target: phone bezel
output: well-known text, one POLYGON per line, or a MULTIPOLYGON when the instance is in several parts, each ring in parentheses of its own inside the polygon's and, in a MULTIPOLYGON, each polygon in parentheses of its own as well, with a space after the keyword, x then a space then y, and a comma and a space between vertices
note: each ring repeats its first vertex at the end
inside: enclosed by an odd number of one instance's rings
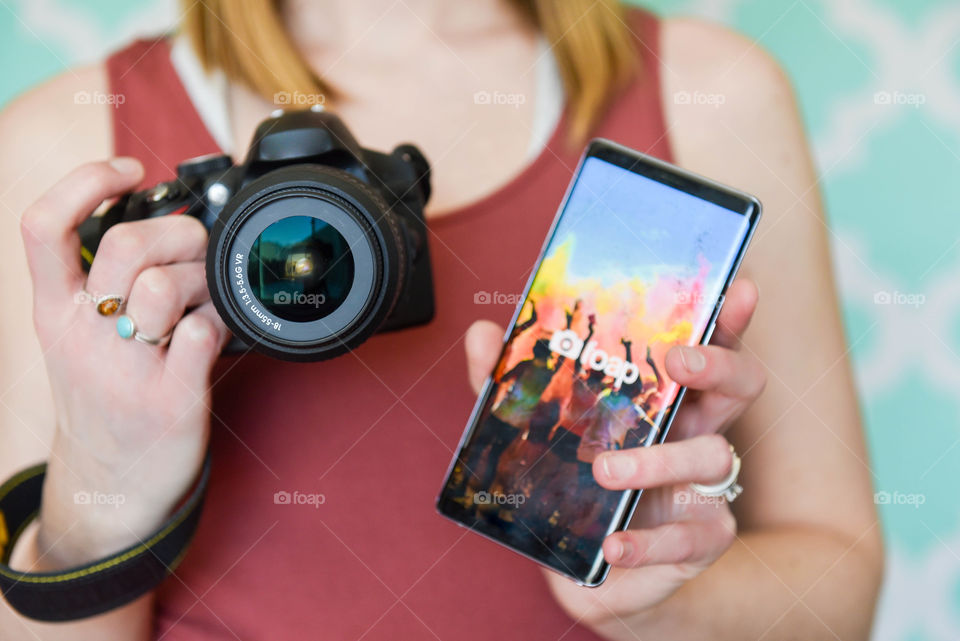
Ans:
MULTIPOLYGON (((536 263, 523 290, 523 294, 502 339, 500 359, 525 305, 535 278, 587 159, 596 158, 748 217, 748 227, 733 262, 724 279, 710 319, 699 342, 704 345, 710 341, 728 286, 735 278, 763 210, 757 197, 606 139, 598 138, 590 142, 581 156, 539 252, 536 263)), ((542 566, 550 569, 585 587, 596 587, 603 583, 611 568, 600 552, 591 569, 583 576, 577 576, 571 571, 544 561, 492 535, 482 531, 445 511, 443 505, 444 494, 454 468, 473 432, 477 429, 479 416, 493 388, 492 376, 488 376, 473 408, 455 454, 449 465, 435 503, 436 509, 441 516, 542 566)), ((635 511, 643 490, 627 490, 624 494, 605 536, 626 528, 635 511)), ((646 446, 664 442, 686 392, 686 387, 680 387, 659 432, 646 446)))

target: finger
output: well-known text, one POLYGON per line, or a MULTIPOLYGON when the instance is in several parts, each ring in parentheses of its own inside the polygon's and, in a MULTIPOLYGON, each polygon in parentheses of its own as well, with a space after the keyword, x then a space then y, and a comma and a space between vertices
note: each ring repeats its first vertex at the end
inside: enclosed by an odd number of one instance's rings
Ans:
POLYGON ((136 277, 149 266, 195 261, 204 258, 207 242, 207 233, 202 223, 194 217, 177 215, 153 218, 114 225, 104 234, 89 273, 86 289, 95 296, 109 295, 129 296, 136 277))
POLYGON ((478 394, 487 377, 491 374, 498 360, 502 346, 503 328, 491 321, 481 320, 473 323, 466 333, 465 346, 467 357, 469 382, 474 391, 478 394))
POLYGON ((648 530, 628 530, 612 534, 605 539, 602 547, 605 559, 615 567, 632 568, 654 565, 675 564, 709 564, 721 555, 734 541, 736 533, 735 521, 727 509, 717 518, 702 520, 672 522, 648 530))
POLYGON ((167 374, 194 391, 206 389, 213 366, 229 339, 230 335, 211 302, 207 302, 185 316, 176 324, 170 343, 166 362, 167 374))
POLYGON ((735 398, 712 393, 704 393, 684 403, 682 411, 678 413, 667 440, 681 440, 705 434, 723 433, 728 426, 751 404, 752 400, 735 398))
POLYGON ((135 188, 143 176, 142 166, 134 158, 116 158, 108 162, 91 163, 80 166, 58 182, 24 212, 21 221, 21 229, 37 301, 45 305, 60 304, 71 299, 82 286, 83 274, 80 264, 80 242, 75 229, 104 200, 135 188))
POLYGON ((738 278, 729 286, 725 295, 724 303, 718 318, 716 327, 710 343, 714 345, 731 348, 739 347, 741 337, 746 330, 757 306, 759 292, 755 283, 751 280, 744 278, 738 278))
POLYGON ((704 346, 675 346, 668 351, 665 360, 667 374, 672 380, 691 389, 712 392, 735 399, 753 400, 761 393, 766 383, 766 370, 754 355, 712 345, 704 346))
POLYGON ((133 284, 127 306, 126 314, 135 320, 137 330, 150 337, 162 337, 172 330, 188 308, 194 307, 209 299, 209 293, 206 281, 204 264, 200 262, 192 262, 150 267, 139 274, 133 284))
POLYGON ((616 451, 603 452, 593 463, 594 477, 600 485, 608 489, 641 489, 694 482, 709 484, 719 482, 730 473, 733 460, 729 444, 721 435, 709 434, 682 441, 616 451))

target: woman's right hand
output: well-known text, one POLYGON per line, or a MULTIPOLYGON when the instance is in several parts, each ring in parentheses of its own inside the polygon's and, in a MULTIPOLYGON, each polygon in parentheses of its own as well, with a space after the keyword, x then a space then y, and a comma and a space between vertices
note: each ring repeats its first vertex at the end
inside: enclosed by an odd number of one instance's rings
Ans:
POLYGON ((130 158, 117 158, 112 161, 86 164, 68 174, 23 213, 21 227, 33 284, 34 325, 41 344, 52 389, 57 424, 46 477, 38 534, 38 570, 70 567, 106 556, 148 537, 162 523, 195 480, 204 456, 210 424, 209 373, 229 335, 209 300, 204 271, 207 232, 199 221, 189 216, 168 216, 115 225, 104 235, 88 277, 80 267, 80 241, 75 229, 104 200, 135 188, 144 176, 140 163, 130 158), (173 331, 168 347, 158 347, 118 336, 117 315, 100 316, 90 296, 123 295, 127 301, 125 311, 145 336, 159 337, 173 331))

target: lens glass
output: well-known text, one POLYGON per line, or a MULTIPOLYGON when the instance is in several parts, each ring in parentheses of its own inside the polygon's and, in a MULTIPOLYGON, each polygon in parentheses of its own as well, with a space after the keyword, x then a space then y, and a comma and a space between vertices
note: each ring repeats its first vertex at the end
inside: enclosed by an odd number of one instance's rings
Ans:
POLYGON ((297 322, 309 322, 322 319, 337 309, 347 297, 354 280, 354 260, 346 239, 332 226, 320 219, 310 216, 291 216, 273 223, 260 234, 252 246, 249 256, 249 279, 252 292, 265 308, 280 318, 297 322))

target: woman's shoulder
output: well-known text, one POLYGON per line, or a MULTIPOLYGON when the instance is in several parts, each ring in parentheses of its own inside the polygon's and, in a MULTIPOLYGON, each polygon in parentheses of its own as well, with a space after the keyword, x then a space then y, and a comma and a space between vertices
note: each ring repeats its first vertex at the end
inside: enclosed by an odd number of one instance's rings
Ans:
MULTIPOLYGON (((686 85, 691 93, 700 91, 702 95, 689 97, 692 104, 699 100, 702 105, 721 107, 725 104, 721 96, 714 96, 714 103, 708 104, 711 97, 703 95, 711 90, 724 92, 731 100, 743 97, 760 98, 781 92, 790 92, 789 79, 779 62, 757 41, 721 24, 691 17, 673 17, 660 19, 660 55, 664 81, 675 86, 686 85)), ((680 103, 686 102, 681 95, 680 103)))
POLYGON ((7 205, 15 209, 21 209, 76 165, 107 157, 112 153, 112 136, 111 110, 121 97, 111 95, 105 65, 101 63, 67 70, 15 98, 0 110, 0 139, 4 140, 4 153, 0 155, 0 180, 8 191, 7 205))
POLYGON ((777 60, 757 42, 722 25, 692 18, 664 18, 660 27, 660 70, 662 101, 676 161, 692 169, 735 184, 750 176, 746 174, 748 155, 754 155, 774 170, 782 169, 777 165, 807 157, 802 121, 789 78, 777 60), (731 163, 736 158, 743 158, 745 162, 731 163))

